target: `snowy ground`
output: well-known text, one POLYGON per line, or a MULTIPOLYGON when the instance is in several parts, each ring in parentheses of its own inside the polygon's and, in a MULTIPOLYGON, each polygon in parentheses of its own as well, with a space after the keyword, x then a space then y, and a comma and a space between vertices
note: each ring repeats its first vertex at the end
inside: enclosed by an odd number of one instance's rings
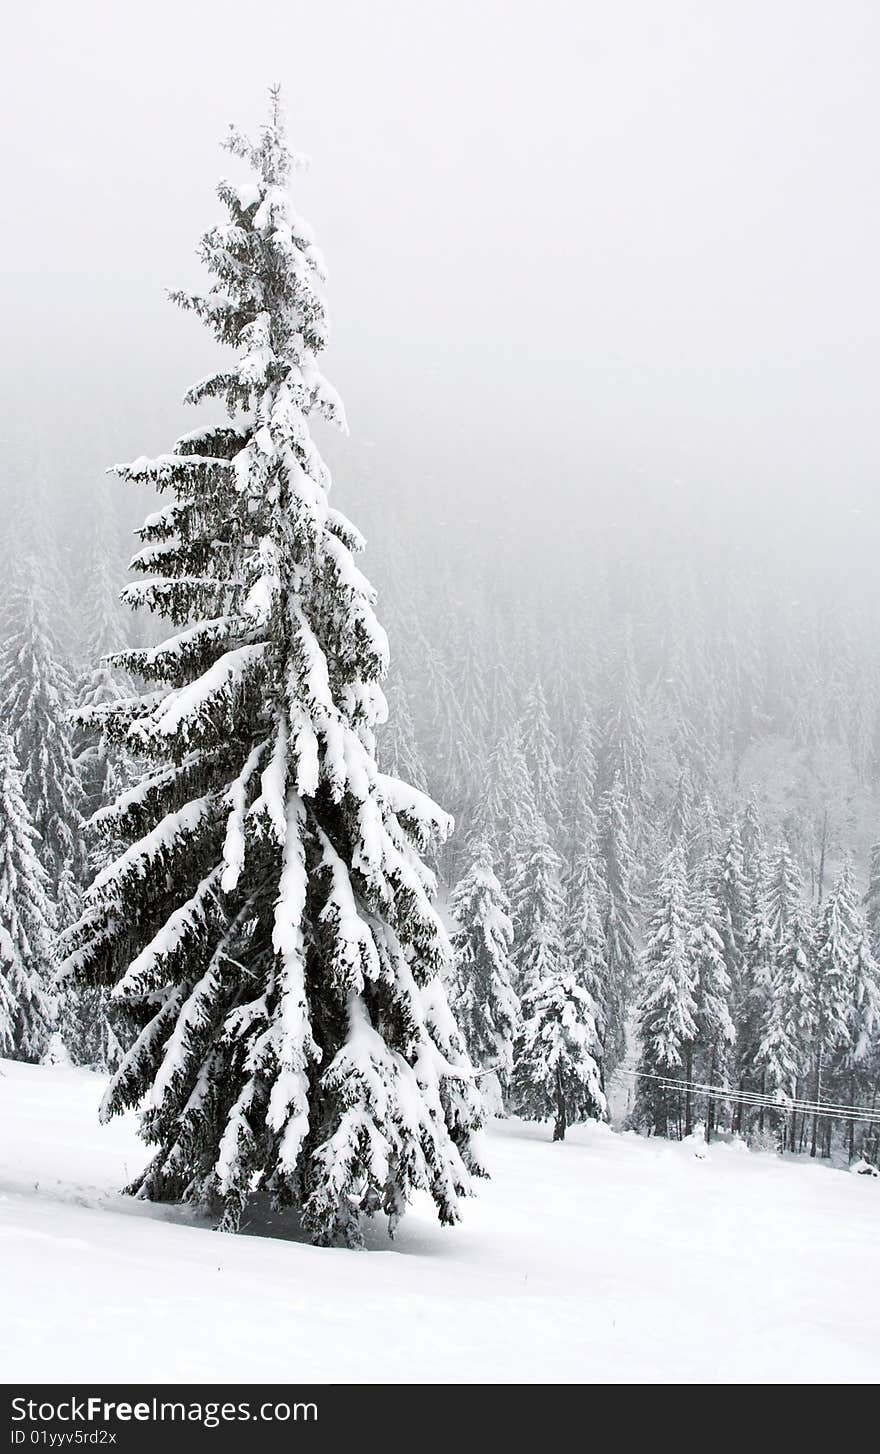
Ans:
POLYGON ((458 1229, 442 1230, 422 1206, 409 1215, 393 1248, 381 1235, 367 1252, 321 1251, 269 1236, 221 1236, 174 1210, 144 1207, 116 1194, 143 1159, 131 1121, 100 1128, 94 1114, 102 1084, 89 1073, 0 1062, 0 1366, 6 1380, 469 1381, 875 1380, 880 1374, 880 1181, 719 1145, 699 1160, 690 1149, 616 1134, 602 1127, 578 1128, 562 1146, 550 1142, 547 1128, 508 1122, 492 1128, 489 1146, 494 1175, 458 1229))

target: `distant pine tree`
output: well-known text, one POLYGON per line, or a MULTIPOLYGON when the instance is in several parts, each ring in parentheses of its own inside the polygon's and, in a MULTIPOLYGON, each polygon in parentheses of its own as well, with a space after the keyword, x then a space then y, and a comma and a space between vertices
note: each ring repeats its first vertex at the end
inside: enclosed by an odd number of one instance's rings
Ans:
MULTIPOLYGON (((815 972, 815 945, 809 916, 803 904, 794 904, 787 916, 784 932, 775 955, 771 993, 766 1002, 755 1060, 766 1094, 782 1101, 796 1098, 803 1089, 800 1082, 805 1067, 809 1064, 815 1032, 815 1014, 813 989, 815 972)), ((790 1144, 794 1149, 795 1119, 792 1115, 787 1122, 790 1144)))
POLYGON ((754 798, 749 798, 743 811, 740 833, 743 862, 743 872, 747 881, 753 883, 762 870, 765 860, 765 839, 759 808, 754 798))
POLYGON ((502 658, 502 648, 497 640, 490 650, 493 660, 489 683, 489 726, 486 739, 493 742, 499 742, 516 718, 516 695, 513 677, 507 664, 502 658))
POLYGON ((627 622, 624 638, 614 677, 612 702, 606 716, 604 742, 605 782, 610 782, 615 778, 619 779, 622 791, 622 800, 627 816, 627 829, 634 847, 639 845, 647 818, 647 788, 646 731, 641 689, 635 661, 631 628, 627 622))
POLYGON ((420 703, 420 717, 430 724, 430 735, 425 735, 425 763, 430 791, 446 797, 453 791, 457 799, 466 800, 476 764, 477 745, 463 720, 448 672, 440 652, 420 631, 413 651, 418 670, 413 700, 420 703))
POLYGON ((605 1065, 610 1021, 621 1013, 615 985, 610 982, 605 929, 607 895, 598 844, 598 822, 588 802, 584 802, 576 820, 580 837, 568 884, 564 940, 565 955, 578 984, 588 991, 594 1003, 598 1045, 596 1056, 604 1089, 605 1065))
POLYGON ((516 989, 521 998, 558 971, 564 957, 562 937, 565 905, 562 884, 563 864, 551 843, 548 829, 542 818, 537 814, 533 819, 530 845, 514 876, 512 891, 514 934, 514 957, 517 968, 516 989))
POLYGON ((531 777, 532 793, 538 812, 546 824, 553 843, 558 840, 562 824, 562 814, 559 798, 558 746, 552 732, 545 696, 540 681, 534 680, 530 687, 521 724, 521 741, 531 777))
POLYGON ((679 1135, 685 1129, 681 1113, 686 1099, 676 1090, 663 1085, 664 1078, 683 1079, 699 1035, 696 972, 690 953, 691 928, 687 910, 687 888, 683 846, 679 840, 670 851, 657 887, 642 958, 642 992, 638 1009, 638 1027, 641 1050, 638 1087, 633 1118, 637 1124, 650 1128, 658 1135, 669 1136, 671 1121, 677 1121, 679 1135))
MULTIPOLYGON (((709 874, 710 865, 706 865, 699 875, 690 910, 690 930, 688 940, 688 953, 694 981, 694 1015, 697 1031, 693 1051, 685 1059, 686 1078, 712 1086, 727 1083, 730 1067, 730 1053, 737 1037, 730 1011, 731 982, 726 968, 721 914, 712 890, 709 874)), ((718 1101, 707 1095, 706 1114, 706 1135, 708 1140, 716 1122, 718 1101)), ((692 1105, 688 1094, 686 1108, 686 1135, 692 1128, 692 1105)))
POLYGON ((401 678, 395 675, 392 689, 388 691, 389 719, 387 728, 383 729, 380 740, 380 761, 383 769, 393 776, 409 782, 421 791, 428 791, 427 773, 419 748, 408 694, 401 678))
POLYGON ((604 895, 603 904, 606 976, 605 1017, 605 1073, 608 1078, 626 1054, 626 1022, 636 976, 636 903, 634 888, 635 863, 630 843, 623 785, 617 774, 600 801, 598 815, 599 852, 604 895))
POLYGON ((561 961, 547 977, 529 990, 523 1002, 523 1025, 517 1045, 511 1094, 513 1103, 522 1116, 533 1120, 554 1119, 553 1140, 563 1140, 569 1125, 588 1119, 603 1119, 607 1109, 597 1062, 597 1036, 592 999, 561 961))
MULTIPOLYGON (((768 903, 769 870, 762 839, 753 839, 748 856, 744 851, 744 878, 748 908, 743 952, 739 972, 733 980, 731 1006, 736 1029, 735 1070, 739 1090, 761 1091, 762 1087, 762 1072, 757 1063, 758 1048, 765 1023, 772 984, 777 945, 770 926, 768 903)), ((742 1131, 748 1119, 741 1102, 734 1112, 734 1130, 742 1131)))
POLYGON ((0 657, 0 717, 13 738, 22 774, 23 791, 33 825, 38 834, 38 854, 47 876, 49 894, 57 907, 60 923, 66 923, 77 910, 79 886, 87 872, 82 815, 82 790, 74 760, 70 714, 74 703, 72 683, 54 626, 50 592, 33 555, 25 555, 14 567, 4 614, 4 637, 0 657))
POLYGON ((871 851, 868 886, 864 899, 865 919, 870 947, 874 958, 880 960, 880 842, 873 844, 871 851))
POLYGON ((749 911, 747 888, 744 873, 742 844, 737 821, 733 818, 718 862, 715 883, 715 894, 720 914, 720 931, 723 939, 725 966, 733 989, 740 979, 746 942, 749 911))
POLYGON ((475 805, 470 837, 475 841, 484 841, 490 848, 502 882, 509 885, 512 869, 528 846, 535 806, 527 765, 519 745, 518 731, 511 725, 490 752, 481 775, 482 783, 475 805))
POLYGON ((785 940, 790 916, 802 902, 804 893, 802 875, 787 843, 783 842, 778 847, 771 862, 765 890, 765 915, 767 927, 774 945, 778 949, 785 940))
POLYGON ((856 949, 852 964, 852 974, 849 1013, 849 1029, 846 1039, 849 1062, 857 1069, 871 1060, 880 1040, 880 965, 874 956, 869 942, 866 928, 863 923, 857 929, 856 949))
POLYGON ((693 789, 689 773, 685 768, 679 775, 670 811, 667 835, 669 843, 681 839, 685 846, 688 858, 694 829, 694 800, 693 789))
POLYGON ((0 1055, 32 1062, 39 1061, 46 1052, 55 1019, 54 997, 51 990, 54 911, 48 895, 48 878, 36 854, 38 839, 24 797, 21 775, 10 734, 6 731, 0 732, 0 1055))
POLYGON ((475 622, 469 619, 457 634, 457 648, 455 654, 455 686, 460 718, 467 726, 470 741, 469 762, 475 766, 485 755, 489 738, 490 709, 488 683, 484 676, 485 653, 480 650, 481 644, 475 622))
MULTIPOLYGON (((131 695, 133 687, 128 674, 114 667, 112 659, 116 653, 124 652, 129 644, 118 600, 123 583, 112 565, 106 519, 107 503, 102 494, 99 500, 98 517, 83 600, 82 616, 88 665, 80 675, 76 695, 78 709, 84 715, 74 736, 76 763, 83 792, 83 811, 88 818, 104 804, 112 801, 133 776, 133 764, 124 758, 119 747, 113 750, 105 739, 101 721, 104 711, 131 695)), ((105 839, 100 839, 92 862, 101 868, 106 861, 105 839)))
POLYGON ((517 973, 511 957, 513 933, 506 897, 493 870, 490 851, 486 843, 476 844, 469 870, 450 895, 449 910, 460 926, 452 937, 453 959, 450 987, 450 1003, 466 1043, 471 1060, 497 1081, 493 1094, 483 1081, 484 1100, 497 1111, 505 1104, 513 1064, 513 1051, 520 1024, 520 1005, 512 984, 517 973))
MULTIPOLYGON (((852 1105, 876 1087, 880 1056, 880 966, 873 954, 865 921, 858 916, 854 927, 855 949, 851 962, 847 1025, 837 1072, 847 1104, 852 1105)), ((856 1123, 852 1119, 848 1125, 848 1147, 850 1160, 854 1159, 856 1151, 856 1123)), ((858 1128, 864 1140, 867 1128, 864 1124, 858 1128)))
MULTIPOLYGON (((847 1050, 850 1037, 854 963, 860 943, 855 893, 850 867, 846 866, 819 914, 816 932, 813 989, 813 1101, 821 1105, 825 1091, 825 1082, 835 1055, 847 1050)), ((815 1156, 817 1151, 819 1117, 816 1111, 813 1115, 810 1155, 815 1156)))
POLYGON ((707 793, 700 802, 695 802, 691 840, 691 861, 694 866, 698 867, 718 858, 721 852, 722 842, 722 827, 712 798, 707 793))
POLYGON ((577 872, 576 866, 584 851, 585 844, 591 844, 594 853, 598 835, 598 825, 595 808, 597 776, 596 742, 595 729, 591 715, 585 708, 581 708, 573 744, 564 775, 564 826, 562 846, 573 875, 577 872))

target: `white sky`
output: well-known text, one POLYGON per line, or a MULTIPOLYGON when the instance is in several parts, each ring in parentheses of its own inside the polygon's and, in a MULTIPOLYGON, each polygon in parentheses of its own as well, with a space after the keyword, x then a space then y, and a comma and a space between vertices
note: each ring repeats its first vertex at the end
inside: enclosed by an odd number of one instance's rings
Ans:
POLYGON ((818 526, 874 499, 877 467, 880 187, 877 161, 880 6, 860 0, 614 0, 445 0, 441 5, 414 0, 154 1, 144 5, 28 1, 6 12, 0 90, 4 140, 2 257, 4 433, 37 413, 53 447, 67 437, 95 468, 120 449, 129 456, 170 446, 178 398, 213 356, 198 324, 163 301, 166 286, 199 284, 196 239, 219 214, 212 186, 233 163, 217 147, 229 120, 254 128, 263 117, 265 86, 277 78, 287 93, 291 139, 314 163, 296 192, 329 261, 333 341, 326 368, 346 401, 353 436, 344 458, 357 474, 373 450, 429 513, 463 500, 527 511, 537 495, 577 514, 628 478, 655 492, 683 488, 702 498, 735 497, 747 535, 753 511, 799 501, 818 526))

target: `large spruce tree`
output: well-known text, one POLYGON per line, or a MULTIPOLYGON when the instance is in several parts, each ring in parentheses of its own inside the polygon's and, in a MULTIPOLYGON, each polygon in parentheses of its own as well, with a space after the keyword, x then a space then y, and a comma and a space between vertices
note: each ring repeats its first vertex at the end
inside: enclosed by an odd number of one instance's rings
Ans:
POLYGON ((271 117, 256 145, 232 130, 227 148, 252 167, 252 179, 218 186, 227 219, 203 236, 201 255, 215 281, 204 296, 177 295, 235 355, 186 397, 225 403, 231 423, 199 429, 162 456, 118 468, 122 476, 168 492, 168 504, 145 521, 136 569, 146 576, 126 596, 172 622, 174 633, 158 647, 123 653, 119 663, 152 683, 147 694, 102 709, 106 728, 153 765, 142 783, 120 796, 111 817, 130 844, 91 884, 81 919, 68 938, 68 972, 82 983, 108 985, 136 1036, 104 1099, 104 1117, 145 1100, 141 1132, 157 1154, 134 1185, 142 1197, 212 1203, 222 1209, 221 1226, 234 1230, 255 1187, 298 1210, 307 1232, 318 1242, 358 1244, 365 1215, 382 1210, 394 1225, 415 1190, 429 1191, 442 1221, 453 1222, 480 1166, 473 1137, 481 1116, 474 1076, 443 991, 449 944, 431 901, 434 880, 420 857, 433 831, 446 832, 450 821, 427 797, 377 769, 373 728, 383 720, 387 640, 374 614, 374 593, 354 561, 363 543, 356 529, 328 502, 329 473, 309 432, 312 417, 343 423, 341 403, 317 365, 327 339, 323 264, 310 229, 294 212, 287 193, 292 166, 276 92, 271 117))

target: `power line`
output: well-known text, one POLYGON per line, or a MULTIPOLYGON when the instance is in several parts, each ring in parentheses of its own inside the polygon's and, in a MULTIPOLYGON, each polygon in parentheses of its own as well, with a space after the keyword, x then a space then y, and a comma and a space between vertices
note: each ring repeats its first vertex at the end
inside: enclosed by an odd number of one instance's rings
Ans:
POLYGON ((770 1109, 774 1111, 799 1111, 809 1114, 831 1115, 842 1120, 880 1120, 880 1109, 866 1109, 861 1106, 839 1106, 825 1102, 779 1099, 750 1090, 738 1090, 729 1086, 711 1086, 689 1080, 679 1080, 671 1076, 661 1076, 635 1070, 629 1070, 621 1074, 655 1081, 664 1089, 679 1092, 687 1090, 696 1096, 708 1096, 719 1101, 731 1101, 758 1109, 770 1109))
POLYGON ((731 1102, 747 1108, 773 1110, 781 1114, 796 1113, 807 1115, 819 1115, 848 1122, 863 1121, 871 1122, 880 1121, 880 1108, 875 1109, 809 1101, 801 1099, 781 1099, 754 1092, 694 1082, 653 1073, 620 1069, 617 1073, 624 1077, 647 1079, 657 1082, 663 1089, 680 1093, 685 1092, 715 1100, 731 1102))

